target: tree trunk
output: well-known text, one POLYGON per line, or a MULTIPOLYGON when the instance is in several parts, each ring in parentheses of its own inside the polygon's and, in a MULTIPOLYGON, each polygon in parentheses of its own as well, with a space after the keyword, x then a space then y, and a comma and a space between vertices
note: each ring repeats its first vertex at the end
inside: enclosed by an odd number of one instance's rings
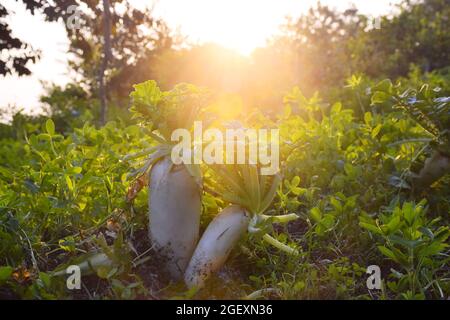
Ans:
POLYGON ((108 67, 108 63, 111 57, 111 16, 110 5, 109 0, 103 0, 103 36, 104 40, 103 49, 103 60, 100 67, 99 74, 99 95, 101 107, 100 112, 100 124, 103 125, 106 123, 107 109, 107 89, 105 83, 105 73, 108 67))

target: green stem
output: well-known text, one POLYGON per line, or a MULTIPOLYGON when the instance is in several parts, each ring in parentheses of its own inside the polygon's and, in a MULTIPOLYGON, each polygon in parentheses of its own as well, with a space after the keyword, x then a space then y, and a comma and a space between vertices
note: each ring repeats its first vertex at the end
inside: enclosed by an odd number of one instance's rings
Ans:
POLYGON ((428 143, 432 141, 432 139, 426 138, 413 138, 411 139, 406 139, 393 142, 394 143, 387 144, 388 147, 410 143, 428 143))
POLYGON ((258 298, 263 297, 267 294, 273 293, 274 294, 281 295, 281 293, 279 289, 273 288, 266 288, 262 289, 255 291, 248 295, 243 298, 245 300, 253 300, 258 298))
POLYGON ((164 138, 159 136, 156 134, 150 131, 148 131, 147 134, 152 138, 161 144, 168 144, 168 143, 164 138))
POLYGON ((259 215, 262 220, 266 220, 272 218, 274 223, 287 223, 294 220, 298 219, 299 217, 297 214, 293 213, 289 214, 283 215, 278 215, 274 216, 261 214, 259 215))
POLYGON ((121 161, 126 161, 133 160, 140 157, 144 156, 151 153, 155 151, 159 146, 152 146, 154 147, 147 148, 142 151, 138 152, 133 154, 127 155, 121 159, 123 160, 121 161))
POLYGON ((292 248, 282 243, 274 238, 268 234, 264 234, 263 238, 264 240, 278 249, 289 254, 293 255, 297 255, 299 254, 298 250, 292 248))

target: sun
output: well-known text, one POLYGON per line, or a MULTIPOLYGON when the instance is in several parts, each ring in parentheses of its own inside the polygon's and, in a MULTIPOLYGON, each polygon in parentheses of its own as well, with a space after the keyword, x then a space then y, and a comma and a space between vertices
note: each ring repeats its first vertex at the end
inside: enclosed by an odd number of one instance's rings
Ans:
POLYGON ((266 39, 274 30, 270 26, 273 22, 273 18, 269 18, 254 1, 225 1, 221 2, 216 2, 216 6, 211 10, 215 13, 206 18, 206 25, 204 20, 199 19, 197 28, 203 28, 204 37, 209 39, 228 48, 233 49, 243 54, 248 54, 257 47, 264 45, 266 39))
POLYGON ((190 1, 164 0, 156 3, 154 12, 163 17, 174 28, 179 27, 182 34, 186 35, 191 42, 212 42, 236 51, 244 55, 249 55, 255 48, 266 45, 266 40, 277 32, 278 28, 283 22, 287 12, 301 10, 309 1, 293 1, 280 0, 276 1, 260 0, 229 0, 225 1, 213 0, 194 0, 190 1))
MULTIPOLYGON (((186 36, 193 42, 212 42, 216 43, 245 55, 249 55, 254 49, 265 45, 267 40, 278 32, 280 26, 284 23, 287 16, 295 18, 316 4, 318 0, 188 0, 155 0, 151 1, 131 0, 132 4, 138 7, 146 6, 152 6, 156 14, 167 22, 171 28, 175 29, 179 28, 182 34, 186 36)), ((347 9, 351 3, 357 4, 360 11, 377 15, 389 9, 388 3, 398 3, 400 0, 379 0, 375 1, 359 0, 322 0, 321 3, 342 10, 347 9)))
POLYGON ((205 8, 204 15, 199 13, 198 19, 194 22, 193 27, 196 31, 191 34, 199 34, 205 40, 217 43, 225 47, 235 50, 242 54, 247 55, 251 53, 256 47, 265 45, 266 40, 276 29, 276 19, 270 15, 270 6, 260 5, 265 1, 237 1, 232 0, 228 1, 209 1, 204 3, 210 8, 205 8))

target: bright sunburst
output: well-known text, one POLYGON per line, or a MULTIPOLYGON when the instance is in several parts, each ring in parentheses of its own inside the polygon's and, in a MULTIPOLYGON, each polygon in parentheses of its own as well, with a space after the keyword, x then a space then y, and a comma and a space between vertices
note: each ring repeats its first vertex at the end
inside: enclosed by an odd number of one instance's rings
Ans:
MULTIPOLYGON (((286 15, 295 17, 306 11, 310 7, 317 3, 317 0, 193 0, 189 1, 181 0, 161 0, 154 3, 155 13, 163 18, 173 27, 180 27, 181 32, 193 41, 206 42, 214 42, 228 48, 233 49, 244 55, 248 55, 257 47, 265 45, 267 39, 276 33, 279 27, 285 20, 286 15)), ((322 0, 323 4, 342 9, 348 8, 351 3, 355 3, 362 12, 368 12, 372 14, 378 14, 386 10, 390 2, 397 2, 397 0, 379 0, 375 1, 359 0, 348 1, 338 0, 322 0)), ((133 0, 136 6, 141 6, 146 2, 139 0, 133 0)))

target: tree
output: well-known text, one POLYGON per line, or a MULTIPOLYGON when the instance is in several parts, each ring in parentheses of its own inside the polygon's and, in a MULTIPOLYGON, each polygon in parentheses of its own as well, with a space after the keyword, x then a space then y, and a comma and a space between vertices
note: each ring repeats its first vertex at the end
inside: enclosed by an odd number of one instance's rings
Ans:
MULTIPOLYGON (((17 38, 12 35, 12 31, 7 23, 5 19, 10 13, 0 3, 0 51, 5 55, 0 58, 0 75, 12 74, 14 73, 20 76, 32 74, 27 65, 29 62, 34 63, 40 58, 39 51, 35 50, 28 44, 17 38)), ((54 0, 51 2, 44 0, 16 0, 25 4, 27 10, 33 15, 37 12, 43 13, 47 21, 56 21, 59 19, 66 19, 72 15, 68 8, 78 5, 78 1, 74 0, 54 0)))
POLYGON ((78 1, 87 5, 78 7, 83 9, 77 12, 78 24, 79 28, 73 28, 66 26, 70 42, 69 50, 75 58, 70 60, 71 67, 77 73, 79 81, 92 93, 98 92, 101 106, 100 123, 104 123, 106 119, 107 100, 115 99, 120 100, 128 95, 132 88, 132 84, 150 78, 152 72, 151 61, 158 51, 172 48, 174 41, 167 26, 162 20, 154 18, 150 9, 140 10, 134 8, 125 0, 98 0, 94 1, 78 1))
POLYGON ((446 67, 450 59, 450 23, 448 18, 450 14, 450 0, 432 0, 414 1, 406 0, 399 4, 400 13, 391 17, 386 16, 381 19, 380 28, 372 30, 358 39, 358 44, 352 47, 357 63, 357 68, 371 77, 379 77, 383 76, 393 78, 407 75, 412 64, 418 65, 423 72, 428 72, 446 67))
POLYGON ((108 67, 108 61, 112 58, 111 47, 111 17, 110 4, 109 0, 102 0, 103 6, 103 58, 102 63, 100 67, 99 74, 99 92, 101 105, 100 116, 100 123, 104 125, 106 121, 107 105, 107 94, 105 86, 105 72, 108 67))
MULTIPOLYGON (((15 73, 20 76, 24 75, 28 75, 31 73, 28 67, 26 66, 30 61, 34 63, 39 57, 39 53, 32 49, 30 45, 17 38, 12 35, 12 32, 4 18, 8 16, 9 14, 5 7, 0 4, 0 52, 5 53, 6 56, 0 55, 0 75, 12 74, 15 73)), ((28 8, 34 13, 34 7, 28 8)))
POLYGON ((300 85, 303 91, 309 95, 316 91, 342 85, 345 79, 355 72, 353 61, 353 55, 350 45, 356 41, 365 32, 370 20, 353 7, 341 12, 319 3, 314 7, 310 8, 308 12, 295 19, 289 18, 281 30, 281 35, 273 38, 267 47, 258 52, 259 58, 274 61, 266 65, 274 64, 278 61, 286 61, 287 65, 283 68, 277 67, 278 70, 285 70, 285 76, 291 85, 300 85), (271 60, 266 58, 272 56, 271 60))
MULTIPOLYGON (((150 9, 140 10, 133 8, 127 0, 55 0, 51 2, 43 0, 21 0, 32 15, 37 11, 43 13, 47 21, 64 20, 70 43, 69 53, 75 57, 68 62, 77 75, 76 81, 81 83, 90 93, 98 96, 101 103, 100 123, 105 123, 107 111, 107 100, 112 98, 111 92, 115 92, 117 97, 121 98, 128 95, 132 88, 132 84, 148 79, 151 73, 150 62, 155 57, 155 52, 171 48, 175 40, 170 34, 170 30, 162 20, 154 18, 150 9)), ((12 32, 6 22, 1 19, 9 14, 4 7, 0 5, 0 49, 6 49, 7 53, 6 60, 0 60, 0 75, 15 72, 21 75, 31 74, 26 65, 29 61, 34 62, 40 57, 30 46, 12 36, 12 32)))

